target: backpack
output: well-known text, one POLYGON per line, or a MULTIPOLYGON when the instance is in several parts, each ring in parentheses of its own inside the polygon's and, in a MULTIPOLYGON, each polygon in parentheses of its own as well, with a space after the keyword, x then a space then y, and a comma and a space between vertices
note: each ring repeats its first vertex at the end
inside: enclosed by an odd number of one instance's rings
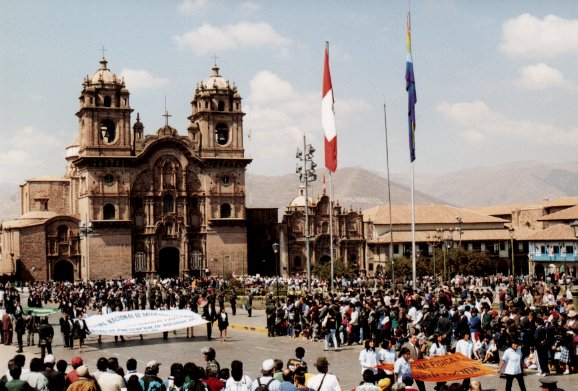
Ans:
POLYGON ((256 391, 269 391, 269 386, 275 379, 273 378, 266 383, 268 384, 261 384, 261 382, 260 378, 257 378, 258 385, 255 390, 256 391))
POLYGON ((186 388, 187 391, 207 391, 207 387, 206 384, 198 380, 191 380, 190 384, 189 382, 186 388))
POLYGON ((146 385, 145 382, 142 377, 139 381, 139 382, 143 390, 144 391, 161 391, 162 387, 162 383, 157 379, 153 378, 147 379, 146 385))

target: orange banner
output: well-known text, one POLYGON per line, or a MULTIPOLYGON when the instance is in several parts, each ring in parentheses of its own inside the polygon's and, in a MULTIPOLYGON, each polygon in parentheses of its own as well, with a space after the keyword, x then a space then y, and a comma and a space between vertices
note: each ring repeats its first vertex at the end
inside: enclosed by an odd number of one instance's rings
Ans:
MULTIPOLYGON (((440 382, 458 380, 495 374, 497 372, 489 368, 477 361, 469 359, 459 353, 442 356, 416 360, 410 364, 412 375, 415 380, 430 382, 440 382)), ((376 367, 386 370, 393 371, 393 364, 381 364, 376 367)))

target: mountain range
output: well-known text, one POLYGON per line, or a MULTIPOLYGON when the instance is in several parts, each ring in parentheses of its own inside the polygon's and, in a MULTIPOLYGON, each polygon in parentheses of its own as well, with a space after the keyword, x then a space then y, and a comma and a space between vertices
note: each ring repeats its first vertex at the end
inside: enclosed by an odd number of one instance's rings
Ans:
MULTIPOLYGON (((494 166, 465 169, 443 174, 415 172, 415 204, 446 204, 461 207, 468 207, 507 204, 536 203, 547 199, 552 200, 560 197, 578 195, 578 162, 555 164, 526 161, 494 166)), ((339 169, 331 178, 334 190, 334 199, 345 209, 363 210, 388 202, 387 180, 384 174, 362 168, 351 167, 339 169)), ((293 199, 299 195, 300 182, 297 174, 270 176, 247 174, 246 181, 247 192, 246 197, 247 206, 253 208, 278 208, 280 217, 293 199)), ((19 216, 19 185, 0 183, 0 222, 19 216)), ((399 174, 391 174, 391 198, 393 204, 409 204, 411 200, 410 179, 399 174)), ((329 178, 318 176, 317 181, 311 183, 309 195, 314 201, 323 193, 324 186, 329 194, 329 178)))

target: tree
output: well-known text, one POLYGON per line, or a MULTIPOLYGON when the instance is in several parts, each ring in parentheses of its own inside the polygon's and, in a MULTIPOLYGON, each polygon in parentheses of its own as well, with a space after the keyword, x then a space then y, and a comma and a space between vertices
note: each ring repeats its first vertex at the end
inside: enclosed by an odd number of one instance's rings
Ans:
POLYGON ((489 256, 486 252, 474 252, 465 250, 461 248, 450 249, 447 256, 448 258, 448 264, 452 275, 458 273, 463 274, 484 275, 493 274, 495 273, 496 261, 489 256))
MULTIPOLYGON (((343 259, 339 258, 334 260, 334 277, 342 276, 349 280, 355 279, 358 274, 358 272, 353 265, 346 265, 343 259)), ((325 280, 330 281, 331 277, 331 266, 330 262, 317 262, 312 268, 312 274, 320 278, 325 280)))

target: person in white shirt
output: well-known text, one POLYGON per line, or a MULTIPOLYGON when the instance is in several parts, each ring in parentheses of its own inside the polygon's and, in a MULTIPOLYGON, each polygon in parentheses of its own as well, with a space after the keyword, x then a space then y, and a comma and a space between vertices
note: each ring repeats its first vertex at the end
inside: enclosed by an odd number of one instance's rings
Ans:
MULTIPOLYGON (((434 357, 446 355, 447 351, 446 352, 446 347, 444 343, 445 335, 443 334, 434 334, 433 342, 430 348, 429 353, 429 357, 434 357)), ((446 382, 437 382, 435 390, 439 390, 442 385, 446 384, 446 382)))
POLYGON ((269 391, 281 391, 281 383, 277 380, 273 378, 273 374, 275 363, 273 359, 268 359, 263 362, 262 367, 262 376, 255 379, 252 383, 251 390, 255 391, 259 385, 266 385, 269 391))
POLYGON ((524 374, 522 354, 521 350, 519 346, 519 341, 514 338, 511 342, 511 346, 504 352, 497 371, 506 374, 506 391, 511 391, 514 378, 517 379, 521 391, 526 391, 524 380, 524 374))
MULTIPOLYGON (((389 340, 384 340, 382 343, 382 349, 379 350, 378 355, 378 360, 381 365, 386 363, 390 364, 394 364, 396 360, 395 357, 395 350, 391 341, 389 340)), ((391 379, 393 379, 393 371, 385 370, 386 376, 391 379)))
POLYGON ((126 383, 128 381, 132 375, 136 375, 139 379, 145 376, 141 373, 137 372, 137 360, 133 358, 131 358, 127 360, 126 365, 127 372, 124 377, 126 383))
POLYGON ((318 357, 316 361, 315 366, 319 372, 318 374, 310 378, 307 383, 307 387, 317 391, 341 391, 341 387, 337 378, 335 375, 328 373, 329 362, 326 357, 318 357))
POLYGON ((361 351, 359 355, 359 359, 361 366, 361 373, 363 374, 366 369, 371 369, 374 374, 377 374, 377 368, 375 368, 378 363, 378 359, 377 354, 375 350, 375 343, 373 339, 365 340, 365 348, 361 351))
POLYGON ((411 377, 411 370, 409 361, 410 359, 410 350, 406 347, 402 347, 400 350, 399 357, 394 364, 394 384, 402 380, 404 375, 409 374, 411 377))
MULTIPOLYGON (((467 358, 471 359, 473 354, 473 344, 471 340, 470 341, 470 336, 469 332, 463 332, 462 338, 456 344, 455 348, 455 352, 463 354, 467 358)), ((469 389, 470 381, 471 379, 467 378, 462 381, 462 389, 466 390, 469 389)))
POLYGON ((243 373, 243 363, 237 360, 231 361, 231 376, 227 380, 225 386, 225 391, 250 391, 252 386, 252 382, 251 378, 243 373))

